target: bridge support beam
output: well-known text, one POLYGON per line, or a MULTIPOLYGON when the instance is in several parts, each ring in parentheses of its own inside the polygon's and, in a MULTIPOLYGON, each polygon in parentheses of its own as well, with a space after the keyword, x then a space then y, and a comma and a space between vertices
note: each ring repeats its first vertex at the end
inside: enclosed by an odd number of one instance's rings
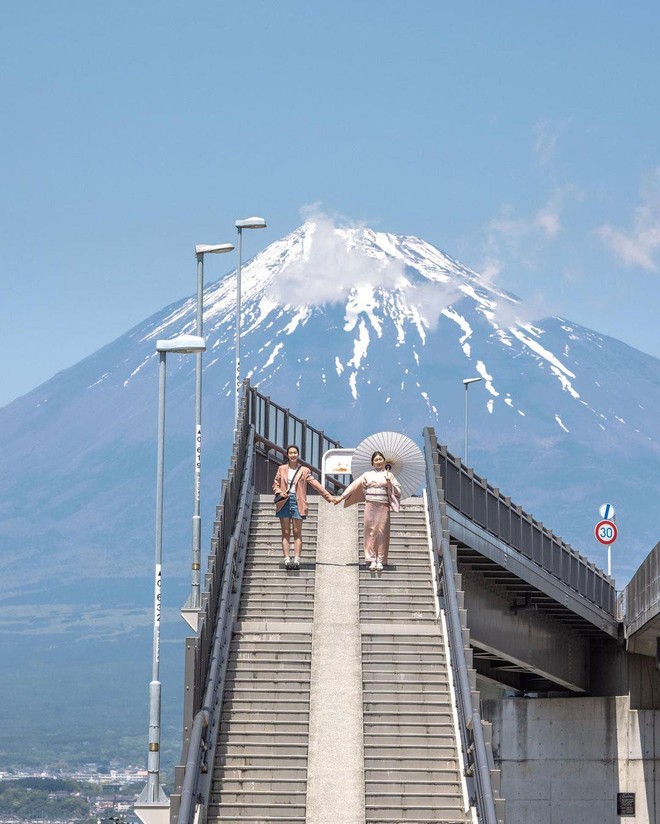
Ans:
MULTIPOLYGON (((589 641, 565 624, 539 611, 527 610, 511 611, 511 595, 499 589, 478 572, 462 569, 462 576, 471 642, 475 648, 510 663, 514 671, 522 670, 553 682, 561 688, 582 694, 589 690, 589 641)), ((497 680, 498 672, 494 670, 492 676, 497 680)), ((505 678, 503 683, 512 683, 505 678)))

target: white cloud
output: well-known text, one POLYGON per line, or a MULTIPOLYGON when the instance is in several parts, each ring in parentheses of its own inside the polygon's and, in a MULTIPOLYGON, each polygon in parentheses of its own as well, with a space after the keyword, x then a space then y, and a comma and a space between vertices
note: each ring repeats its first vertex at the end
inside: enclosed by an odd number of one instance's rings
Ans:
POLYGON ((554 157, 557 145, 557 133, 552 129, 548 120, 541 120, 536 127, 536 137, 534 147, 536 153, 542 165, 547 165, 554 157))
POLYGON ((283 270, 271 286, 272 295, 280 304, 316 306, 331 303, 345 302, 352 289, 366 286, 391 288, 404 287, 408 284, 403 261, 384 255, 376 257, 368 246, 362 248, 355 243, 357 236, 354 230, 360 226, 343 227, 337 226, 332 218, 320 212, 313 206, 302 211, 310 227, 310 240, 305 250, 304 258, 296 260, 283 270))
POLYGON ((450 279, 446 282, 430 281, 414 282, 406 272, 406 261, 396 251, 387 238, 359 224, 350 224, 344 219, 323 214, 316 205, 302 210, 308 229, 303 254, 280 272, 269 288, 270 295, 280 304, 294 306, 321 306, 325 304, 342 303, 346 305, 346 322, 352 329, 360 313, 365 312, 370 318, 374 328, 379 334, 378 323, 373 311, 382 298, 373 292, 379 288, 391 292, 384 300, 393 300, 401 310, 416 322, 422 321, 427 328, 435 327, 444 308, 463 295, 450 279))
POLYGON ((632 228, 622 229, 606 224, 596 229, 596 234, 609 249, 627 266, 637 266, 650 271, 658 271, 658 254, 660 250, 660 168, 657 168, 642 189, 641 203, 635 210, 632 228))

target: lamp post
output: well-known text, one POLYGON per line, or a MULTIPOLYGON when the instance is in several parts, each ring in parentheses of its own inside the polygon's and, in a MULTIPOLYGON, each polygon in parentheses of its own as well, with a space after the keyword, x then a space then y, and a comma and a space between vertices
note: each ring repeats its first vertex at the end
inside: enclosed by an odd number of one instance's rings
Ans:
POLYGON ((251 217, 246 219, 238 220, 235 223, 238 234, 238 246, 239 256, 237 274, 236 320, 235 347, 235 353, 236 357, 235 366, 235 428, 237 427, 240 392, 240 339, 241 317, 241 280, 242 258, 242 229, 257 229, 266 228, 266 220, 260 217, 251 217))
POLYGON ((484 380, 482 377, 474 377, 472 378, 463 379, 463 383, 465 388, 465 406, 464 429, 464 456, 463 460, 466 465, 468 464, 468 386, 473 383, 484 380))
MULTIPOLYGON (((196 355, 195 418, 194 502, 192 523, 191 594, 181 610, 182 616, 193 630, 197 630, 201 605, 201 591, 200 587, 201 569, 201 489, 202 411, 202 352, 198 351, 196 355)), ((203 331, 204 255, 209 254, 221 254, 233 251, 235 247, 230 243, 214 245, 196 245, 195 252, 197 263, 197 302, 196 335, 202 337, 203 331)))
POLYGON ((148 766, 147 783, 133 809, 144 824, 165 824, 169 819, 169 800, 160 785, 160 743, 161 687, 159 677, 160 649, 161 586, 163 511, 164 457, 166 365, 167 353, 191 354, 205 351, 205 344, 202 336, 182 335, 170 340, 158 340, 156 346, 159 356, 158 451, 156 493, 156 534, 155 549, 152 678, 150 684, 148 766))

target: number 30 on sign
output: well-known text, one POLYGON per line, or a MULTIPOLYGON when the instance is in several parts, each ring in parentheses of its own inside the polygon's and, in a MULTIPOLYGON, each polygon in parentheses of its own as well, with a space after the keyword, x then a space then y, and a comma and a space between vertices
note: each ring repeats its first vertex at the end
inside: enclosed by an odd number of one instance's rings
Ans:
POLYGON ((596 524, 594 532, 596 539, 602 544, 609 545, 615 542, 618 535, 618 531, 615 522, 608 520, 602 520, 596 524))

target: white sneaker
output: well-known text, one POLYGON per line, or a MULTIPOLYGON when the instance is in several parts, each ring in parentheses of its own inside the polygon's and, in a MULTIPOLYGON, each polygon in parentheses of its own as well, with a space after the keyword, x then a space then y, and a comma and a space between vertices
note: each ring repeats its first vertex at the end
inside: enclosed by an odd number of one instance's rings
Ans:
POLYGON ((375 560, 373 561, 372 561, 369 567, 369 570, 372 571, 376 571, 377 567, 377 564, 375 560))
POLYGON ((383 565, 381 561, 380 560, 376 563, 376 567, 375 567, 377 571, 382 571, 383 569, 383 565))
POLYGON ((294 558, 292 562, 291 567, 296 570, 300 568, 300 563, 299 558, 294 558))
POLYGON ((284 561, 284 565, 286 569, 290 569, 292 564, 292 561, 290 557, 286 557, 284 561))

